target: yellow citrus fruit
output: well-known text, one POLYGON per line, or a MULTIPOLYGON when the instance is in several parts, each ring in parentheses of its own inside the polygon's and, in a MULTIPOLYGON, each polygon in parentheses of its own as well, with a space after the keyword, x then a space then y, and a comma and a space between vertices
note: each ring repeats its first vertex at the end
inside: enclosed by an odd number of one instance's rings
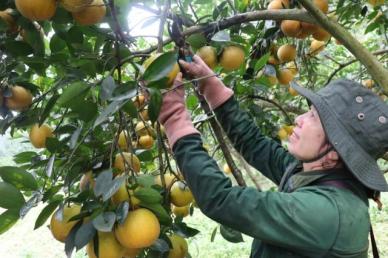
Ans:
POLYGON ((8 31, 13 32, 17 32, 18 28, 17 29, 17 25, 12 15, 11 16, 12 9, 7 9, 3 11, 0 11, 0 19, 2 19, 7 25, 9 29, 8 31))
POLYGON ((29 19, 34 21, 38 21, 47 20, 54 16, 56 9, 57 3, 56 5, 56 0, 15 0, 15 4, 18 11, 25 17, 29 19))
POLYGON ((136 155, 128 152, 124 152, 116 154, 114 164, 114 168, 116 168, 123 172, 128 165, 134 172, 138 173, 140 170, 140 161, 136 155))
POLYGON ((288 69, 284 68, 286 69, 283 69, 279 70, 277 74, 277 78, 280 84, 284 85, 288 85, 292 80, 294 77, 293 73, 288 69))
POLYGON ((113 204, 117 205, 125 201, 130 201, 131 207, 135 207, 139 205, 140 204, 140 200, 134 196, 134 190, 127 189, 126 184, 126 182, 124 182, 120 187, 117 192, 113 195, 111 199, 113 204))
POLYGON ((144 109, 140 111, 140 115, 143 119, 143 120, 147 121, 150 120, 148 110, 148 108, 144 108, 144 109))
POLYGON ((128 249, 130 248, 126 248, 124 252, 123 258, 136 258, 136 257, 142 249, 134 248, 128 249))
POLYGON ((295 46, 287 44, 280 46, 277 52, 278 59, 283 63, 286 62, 294 61, 296 56, 296 50, 295 46))
POLYGON ((283 141, 287 140, 288 136, 288 134, 286 130, 285 131, 285 127, 284 129, 283 127, 279 129, 278 134, 278 138, 283 141))
POLYGON ((224 173, 228 174, 232 173, 232 172, 228 164, 226 162, 223 166, 223 169, 224 173))
MULTIPOLYGON (((98 257, 103 258, 122 258, 124 254, 125 250, 123 246, 122 247, 118 241, 117 241, 113 232, 102 232, 98 231, 98 257)), ((89 258, 97 258, 97 257, 94 251, 94 242, 93 240, 88 243, 87 248, 87 253, 89 258)))
POLYGON ((32 126, 32 127, 29 134, 29 138, 32 145, 36 148, 42 148, 46 147, 46 139, 49 137, 53 137, 53 132, 51 128, 48 125, 44 124, 39 127, 38 123, 32 126))
MULTIPOLYGON (((167 85, 170 86, 172 85, 177 75, 180 71, 180 69, 178 63, 176 62, 171 70, 167 75, 168 79, 167 85)), ((145 60, 143 64, 144 68, 148 68, 152 63, 155 60, 161 55, 161 53, 157 53, 157 54, 152 55, 146 60, 145 60)))
POLYGON ((288 89, 289 93, 293 96, 296 96, 300 94, 295 90, 295 89, 290 86, 288 89))
POLYGON ((272 86, 278 83, 278 81, 277 77, 268 75, 266 75, 266 77, 270 85, 272 86))
POLYGON ((331 35, 330 33, 323 29, 323 28, 320 27, 312 34, 313 38, 319 41, 328 41, 330 39, 331 35))
POLYGON ((77 12, 81 11, 87 7, 87 6, 93 2, 93 0, 61 0, 59 1, 63 8, 70 12, 77 12))
POLYGON ((282 20, 280 28, 284 35, 291 37, 296 37, 301 31, 301 22, 294 20, 282 20))
POLYGON ((287 0, 274 0, 270 2, 267 8, 269 10, 279 9, 288 8, 289 4, 289 1, 287 0))
POLYGON ((328 11, 328 0, 313 0, 313 4, 324 13, 326 14, 328 11))
POLYGON ((268 60, 267 63, 274 65, 278 65, 280 62, 279 61, 275 56, 271 55, 268 60))
POLYGON ((312 40, 310 45, 309 54, 312 55, 316 55, 320 52, 324 50, 325 46, 325 42, 324 41, 312 40))
POLYGON ((371 79, 366 79, 368 80, 363 80, 362 83, 364 86, 370 89, 374 86, 374 81, 371 79))
POLYGON ((294 127, 293 125, 286 125, 282 127, 286 130, 286 131, 288 135, 291 135, 293 133, 294 127))
POLYGON ((191 206, 187 205, 182 207, 173 206, 172 208, 172 212, 177 216, 181 217, 185 217, 189 215, 190 211, 190 207, 191 206))
POLYGON ((214 47, 208 46, 203 46, 195 53, 199 56, 200 56, 203 61, 212 69, 214 69, 217 64, 217 59, 216 50, 214 47))
POLYGON ((141 95, 138 95, 133 98, 132 99, 133 103, 136 108, 139 108, 143 106, 145 102, 145 96, 140 94, 141 95))
POLYGON ((93 0, 93 2, 89 4, 86 8, 78 12, 73 12, 72 15, 74 19, 78 24, 86 26, 96 24, 102 21, 106 14, 106 8, 104 3, 103 0, 93 0))
POLYGON ((298 73, 299 72, 297 67, 295 63, 296 62, 291 62, 286 65, 287 69, 289 69, 292 73, 295 77, 298 73))
POLYGON ((128 132, 127 132, 123 130, 123 131, 120 132, 118 140, 118 145, 121 150, 127 150, 128 148, 127 139, 130 140, 128 132))
POLYGON ((376 6, 383 5, 385 1, 386 0, 368 0, 368 3, 372 5, 372 6, 376 6))
POLYGON ((5 98, 5 105, 10 109, 16 111, 21 111, 26 109, 31 105, 32 101, 32 96, 31 92, 23 87, 19 86, 15 86, 11 88, 12 96, 10 97, 5 98))
POLYGON ((185 239, 182 237, 176 234, 172 234, 174 235, 168 236, 170 240, 172 245, 172 249, 170 249, 168 256, 168 258, 185 258, 188 253, 188 245, 185 239))
POLYGON ((234 46, 228 46, 223 49, 220 60, 220 65, 227 71, 231 71, 237 69, 241 66, 242 66, 245 60, 245 55, 244 51, 240 47, 234 46))
POLYGON ((80 180, 79 187, 80 191, 84 191, 89 189, 93 189, 95 185, 95 180, 94 180, 92 171, 88 171, 82 176, 80 180))
POLYGON ((170 193, 170 197, 171 203, 172 203, 176 206, 180 207, 185 206, 191 203, 194 199, 192 194, 189 188, 181 181, 177 181, 172 185, 170 193))
POLYGON ((159 237, 160 229, 160 224, 157 217, 150 211, 144 208, 140 208, 129 212, 127 217, 122 224, 118 224, 115 229, 115 233, 116 237, 120 244, 126 248, 140 248, 147 247, 153 244, 155 240, 159 237))
POLYGON ((153 137, 149 135, 142 135, 144 136, 140 136, 138 142, 140 148, 147 149, 151 149, 153 147, 154 141, 155 141, 153 137))
POLYGON ((81 206, 74 204, 69 206, 65 205, 63 209, 63 221, 58 219, 62 216, 59 216, 58 212, 62 211, 60 210, 56 211, 51 217, 50 225, 50 229, 55 239, 59 240, 57 241, 65 242, 66 239, 68 235, 73 227, 77 222, 78 221, 70 221, 68 220, 75 216, 79 214, 81 210, 81 206))
POLYGON ((301 28, 302 32, 308 34, 306 35, 310 35, 314 33, 318 28, 318 26, 310 23, 305 22, 301 22, 301 28))
MULTIPOLYGON (((164 176, 165 184, 167 189, 169 189, 172 185, 174 182, 178 180, 172 173, 165 173, 164 176)), ((155 178, 155 184, 162 186, 161 176, 159 175, 158 174, 155 178)))
POLYGON ((135 127, 136 134, 139 136, 148 135, 152 134, 152 128, 150 124, 148 123, 146 124, 142 121, 141 121, 137 123, 135 127))

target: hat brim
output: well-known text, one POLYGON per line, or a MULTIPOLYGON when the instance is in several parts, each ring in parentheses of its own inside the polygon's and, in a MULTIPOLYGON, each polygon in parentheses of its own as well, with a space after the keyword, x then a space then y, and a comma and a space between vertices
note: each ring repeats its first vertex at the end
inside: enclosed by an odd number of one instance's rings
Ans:
POLYGON ((331 143, 353 175, 366 186, 371 189, 379 191, 388 191, 388 185, 381 170, 380 169, 374 157, 367 153, 351 136, 347 131, 342 123, 333 112, 330 107, 321 96, 301 86, 296 83, 292 83, 292 87, 301 95, 307 98, 314 106, 318 113, 326 134, 330 142, 331 143))

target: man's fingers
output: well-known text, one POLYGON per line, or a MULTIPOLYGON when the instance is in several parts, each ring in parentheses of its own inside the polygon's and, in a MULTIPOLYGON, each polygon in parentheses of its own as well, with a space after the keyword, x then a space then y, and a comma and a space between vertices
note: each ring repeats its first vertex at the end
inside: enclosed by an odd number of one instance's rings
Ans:
POLYGON ((190 65, 189 63, 185 62, 185 61, 180 59, 179 62, 180 65, 186 70, 188 70, 190 65))
POLYGON ((174 83, 175 86, 181 84, 183 81, 182 77, 182 73, 180 71, 175 78, 174 83))

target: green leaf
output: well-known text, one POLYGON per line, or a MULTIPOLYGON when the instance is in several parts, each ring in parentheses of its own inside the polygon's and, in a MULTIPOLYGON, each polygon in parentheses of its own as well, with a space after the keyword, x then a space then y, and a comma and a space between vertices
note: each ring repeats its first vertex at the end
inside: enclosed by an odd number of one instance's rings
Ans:
POLYGON ((18 211, 16 210, 7 210, 1 214, 0 217, 0 235, 7 231, 8 230, 17 222, 19 218, 18 211))
POLYGON ((43 124, 46 119, 49 115, 51 111, 55 105, 55 104, 60 96, 60 95, 55 94, 50 98, 49 99, 40 117, 39 122, 41 124, 43 124))
POLYGON ((137 179, 137 183, 141 186, 146 187, 150 187, 155 184, 155 180, 154 177, 155 176, 149 175, 141 174, 143 175, 139 175, 137 179))
POLYGON ((150 210, 158 217, 160 222, 165 225, 171 225, 172 221, 171 217, 169 215, 162 205, 158 203, 151 203, 153 204, 147 203, 140 203, 140 207, 141 206, 150 210))
POLYGON ((50 42, 50 48, 52 53, 55 53, 60 51, 66 48, 66 42, 60 38, 57 34, 54 34, 51 39, 50 42))
POLYGON ((82 44, 84 40, 84 36, 82 31, 79 26, 73 26, 73 27, 69 29, 67 36, 67 41, 72 44, 82 44))
POLYGON ((38 189, 38 185, 34 177, 29 173, 25 171, 25 170, 18 167, 4 166, 6 167, 0 167, 0 176, 4 182, 10 183, 11 184, 17 188, 21 190, 27 191, 32 190, 36 190, 38 189))
POLYGON ((90 88, 88 85, 82 82, 75 82, 71 84, 66 88, 65 88, 63 93, 61 95, 57 101, 57 103, 61 106, 65 106, 75 98, 79 97, 79 95, 89 90, 90 88))
POLYGON ((112 76, 108 76, 102 81, 100 93, 100 99, 104 101, 111 98, 114 91, 117 86, 112 76))
POLYGON ((114 224, 116 220, 116 214, 113 212, 105 212, 100 214, 92 220, 92 223, 94 227, 95 228, 99 231, 106 232, 108 232, 112 231, 114 224))
POLYGON ((228 32, 224 30, 217 32, 211 39, 212 41, 217 42, 225 43, 226 42, 230 42, 231 40, 230 36, 228 32))
POLYGON ((84 101, 80 101, 73 104, 71 108, 78 116, 82 121, 88 122, 94 120, 98 113, 98 105, 94 102, 91 100, 82 100, 84 101))
POLYGON ((109 186, 108 184, 106 188, 102 195, 102 199, 104 202, 110 199, 118 190, 125 182, 126 178, 126 176, 119 176, 115 178, 114 179, 109 186))
POLYGON ((46 139, 46 146, 47 150, 51 152, 51 153, 55 153, 59 151, 63 146, 63 142, 62 144, 57 138, 53 137, 49 137, 47 138, 46 139))
POLYGON ((186 104, 189 109, 194 109, 198 104, 198 98, 193 95, 189 95, 186 99, 186 104))
POLYGON ((45 207, 43 208, 35 222, 34 230, 42 226, 53 213, 61 202, 63 201, 61 200, 54 200, 54 201, 50 203, 45 207))
POLYGON ((198 234, 200 231, 198 230, 187 226, 187 224, 183 222, 177 222, 173 225, 174 229, 174 232, 178 233, 183 236, 187 238, 190 237, 192 237, 198 234))
POLYGON ((198 49, 205 45, 206 45, 206 41, 207 41, 205 36, 201 33, 197 33, 189 36, 186 40, 191 46, 194 50, 198 49))
POLYGON ((153 160, 153 156, 152 151, 148 150, 141 149, 137 149, 135 152, 138 157, 141 161, 151 161, 153 160))
POLYGON ((235 243, 243 242, 242 234, 238 231, 230 228, 223 225, 220 225, 220 233, 223 237, 225 239, 230 242, 235 243))
POLYGON ((168 77, 169 72, 170 73, 174 66, 177 62, 177 53, 175 52, 167 52, 163 54, 162 54, 155 59, 148 67, 145 71, 143 76, 144 80, 148 81, 149 82, 153 81, 157 81, 165 77, 168 77))
POLYGON ((0 182, 0 197, 1 195, 0 202, 0 207, 8 209, 13 209, 18 210, 24 205, 25 201, 23 196, 19 190, 17 188, 10 184, 5 182, 0 182))
POLYGON ((37 155, 37 153, 33 151, 25 151, 27 152, 22 152, 17 154, 13 157, 13 161, 16 163, 22 164, 25 163, 29 163, 33 160, 31 159, 37 155))
POLYGON ((96 197, 98 197, 108 190, 111 185, 113 176, 112 170, 110 169, 109 169, 102 172, 96 177, 94 189, 94 193, 96 197))
POLYGON ((151 204, 154 203, 161 203, 163 198, 161 194, 156 190, 152 188, 148 187, 146 188, 140 188, 135 191, 134 192, 134 196, 140 200, 142 202, 151 204))
POLYGON ((5 48, 7 53, 8 52, 14 56, 16 57, 21 56, 27 56, 33 53, 33 50, 31 46, 23 41, 17 41, 9 39, 7 39, 5 43, 5 48))
POLYGON ((151 89, 150 87, 149 91, 150 95, 150 100, 148 109, 149 117, 152 123, 154 123, 157 119, 159 115, 163 99, 160 91, 156 89, 151 89))
POLYGON ((266 64, 269 58, 271 53, 269 52, 264 55, 257 61, 255 65, 254 70, 256 72, 262 69, 266 64))
POLYGON ((217 232, 218 227, 215 227, 213 231, 212 232, 210 241, 213 242, 214 242, 215 237, 217 232))
POLYGON ((126 102, 131 101, 127 99, 128 100, 122 101, 114 101, 107 106, 100 114, 95 121, 93 127, 94 128, 101 124, 103 122, 110 116, 117 112, 126 102))
POLYGON ((88 244, 93 238, 97 232, 92 223, 92 222, 89 221, 89 222, 82 224, 82 225, 78 230, 75 235, 75 244, 77 252, 79 250, 88 244))

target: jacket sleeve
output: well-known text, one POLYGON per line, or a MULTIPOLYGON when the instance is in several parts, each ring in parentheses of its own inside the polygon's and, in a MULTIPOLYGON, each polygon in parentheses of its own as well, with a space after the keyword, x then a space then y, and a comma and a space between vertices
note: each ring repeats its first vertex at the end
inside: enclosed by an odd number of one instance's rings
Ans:
POLYGON ((206 152, 203 148, 200 136, 196 135, 189 135, 179 140, 174 147, 174 155, 187 183, 193 194, 197 204, 205 215, 222 224, 237 230, 252 237, 274 245, 290 248, 313 250, 328 250, 334 242, 339 224, 338 209, 335 202, 322 193, 316 188, 311 188, 314 190, 289 193, 275 192, 261 192, 249 187, 232 186, 230 179, 221 172, 216 163, 206 152))
POLYGON ((214 111, 217 118, 224 130, 236 149, 244 158, 249 164, 261 172, 265 176, 278 185, 287 166, 293 162, 295 162, 295 158, 280 144, 274 140, 261 134, 260 130, 249 117, 247 113, 239 108, 237 101, 232 97, 214 111))

